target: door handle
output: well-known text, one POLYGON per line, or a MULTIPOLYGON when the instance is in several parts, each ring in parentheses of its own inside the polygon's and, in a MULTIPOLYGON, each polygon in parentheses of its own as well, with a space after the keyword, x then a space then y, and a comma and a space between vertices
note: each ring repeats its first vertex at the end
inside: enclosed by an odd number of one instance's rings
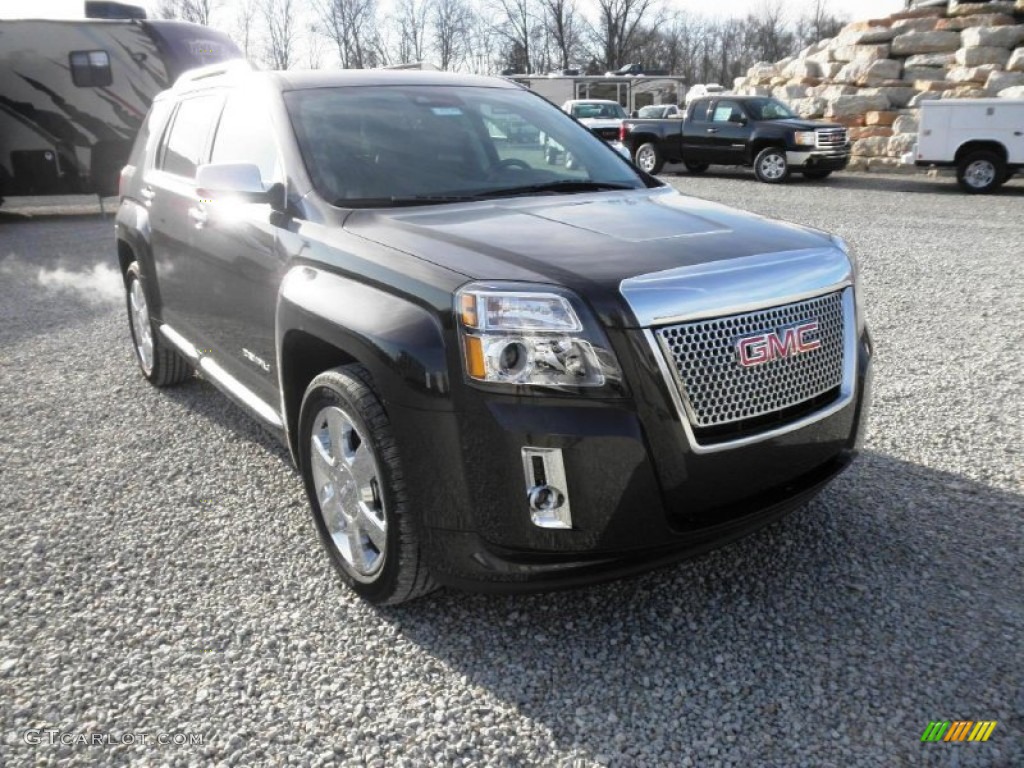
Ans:
POLYGON ((720 130, 716 128, 707 128, 706 131, 711 134, 717 133, 720 130))
POLYGON ((188 217, 194 224, 197 229, 201 228, 208 222, 208 215, 205 209, 199 206, 193 206, 188 209, 188 217))
POLYGON ((140 194, 143 199, 147 201, 151 201, 155 196, 155 193, 151 186, 146 185, 140 190, 140 194))

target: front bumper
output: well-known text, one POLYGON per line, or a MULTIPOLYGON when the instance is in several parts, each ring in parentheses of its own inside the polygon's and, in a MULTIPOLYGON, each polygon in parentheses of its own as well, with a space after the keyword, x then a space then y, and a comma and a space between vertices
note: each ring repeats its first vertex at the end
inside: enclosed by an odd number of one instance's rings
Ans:
POLYGON ((869 397, 871 349, 866 331, 858 341, 855 396, 845 407, 816 422, 756 444, 710 454, 697 454, 689 443, 641 332, 621 331, 613 341, 621 361, 632 360, 630 400, 585 402, 557 398, 480 396, 473 408, 455 412, 428 412, 394 408, 392 419, 410 498, 416 499, 421 545, 435 577, 445 584, 492 591, 548 589, 581 585, 637 572, 697 555, 741 537, 804 504, 852 462, 858 450, 869 397), (561 449, 574 520, 572 530, 543 530, 531 522, 521 455, 523 446, 561 449))
POLYGON ((851 160, 849 151, 839 152, 824 152, 819 150, 801 151, 787 150, 787 162, 790 167, 798 169, 809 168, 835 171, 845 169, 851 160))

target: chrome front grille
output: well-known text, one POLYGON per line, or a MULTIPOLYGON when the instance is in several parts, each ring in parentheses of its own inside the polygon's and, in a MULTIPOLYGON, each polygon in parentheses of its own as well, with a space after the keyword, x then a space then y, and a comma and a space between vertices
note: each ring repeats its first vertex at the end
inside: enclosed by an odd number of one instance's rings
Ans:
POLYGON ((846 129, 840 128, 829 128, 816 130, 816 146, 818 149, 831 150, 836 150, 844 148, 848 142, 846 129))
POLYGON ((657 328, 655 334, 669 364, 677 376, 676 382, 689 420, 695 431, 755 420, 815 401, 835 390, 837 399, 844 379, 845 320, 843 294, 836 292, 807 300, 757 311, 657 328), (738 341, 759 334, 775 334, 777 339, 785 340, 785 331, 810 322, 817 322, 818 327, 812 338, 821 342, 817 348, 805 352, 780 354, 768 362, 747 367, 740 364, 738 341))

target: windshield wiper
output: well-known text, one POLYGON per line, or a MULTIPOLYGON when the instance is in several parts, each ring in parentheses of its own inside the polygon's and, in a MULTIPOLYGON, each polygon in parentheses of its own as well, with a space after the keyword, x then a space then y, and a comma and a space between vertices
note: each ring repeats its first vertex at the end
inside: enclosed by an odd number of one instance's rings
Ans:
POLYGON ((621 183, 564 179, 560 180, 513 187, 504 188, 477 193, 476 197, 484 198, 549 193, 566 193, 615 190, 632 190, 641 188, 633 185, 621 183))
POLYGON ((335 207, 350 208, 405 207, 472 201, 479 198, 475 195, 462 194, 460 195, 424 195, 397 197, 399 196, 372 198, 341 198, 333 202, 335 207))

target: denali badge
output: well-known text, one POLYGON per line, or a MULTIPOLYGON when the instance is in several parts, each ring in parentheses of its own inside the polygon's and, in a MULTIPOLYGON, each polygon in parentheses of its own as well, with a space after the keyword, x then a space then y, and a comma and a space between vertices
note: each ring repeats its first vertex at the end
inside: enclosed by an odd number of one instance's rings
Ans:
POLYGON ((766 331, 739 339, 736 343, 740 366, 752 367, 767 363, 779 358, 788 357, 818 349, 821 345, 821 339, 812 336, 817 333, 819 325, 816 320, 774 331, 766 331))

